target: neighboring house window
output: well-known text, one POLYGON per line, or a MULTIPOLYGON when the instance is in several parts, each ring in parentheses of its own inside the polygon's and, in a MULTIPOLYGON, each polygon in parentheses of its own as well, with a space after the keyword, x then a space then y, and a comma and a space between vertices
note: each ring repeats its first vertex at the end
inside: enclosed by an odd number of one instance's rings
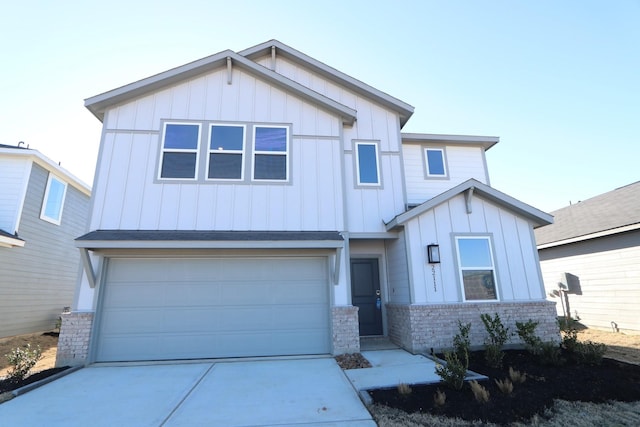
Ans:
POLYGON ((427 148, 423 151, 425 152, 426 174, 427 178, 447 178, 447 170, 444 149, 436 148, 427 148))
POLYGON ((160 174, 159 178, 164 179, 196 179, 197 175, 198 153, 200 137, 200 124, 176 123, 165 123, 163 137, 161 161, 160 174))
POLYGON ((209 154, 208 161, 208 179, 242 180, 244 176, 244 151, 245 127, 242 125, 216 125, 211 125, 210 132, 209 154))
POLYGON ((371 185, 375 186, 380 185, 380 178, 378 156, 378 145, 373 142, 356 142, 356 158, 357 180, 357 184, 366 186, 371 185))
POLYGON ((66 193, 67 184, 59 179, 50 174, 49 175, 45 193, 40 218, 47 221, 58 225, 61 223, 61 219, 66 193))
POLYGON ((498 300, 495 270, 493 259, 491 240, 488 236, 455 236, 460 278, 462 284, 464 301, 493 300, 498 300))
POLYGON ((260 126, 258 125, 254 127, 253 140, 253 180, 287 181, 289 172, 288 161, 289 146, 288 135, 288 128, 280 126, 260 126))

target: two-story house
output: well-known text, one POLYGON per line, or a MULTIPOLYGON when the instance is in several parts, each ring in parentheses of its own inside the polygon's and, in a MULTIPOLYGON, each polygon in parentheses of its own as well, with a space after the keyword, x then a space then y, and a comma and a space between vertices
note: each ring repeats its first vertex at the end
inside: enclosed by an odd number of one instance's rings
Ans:
POLYGON ((80 269, 80 257, 74 239, 86 229, 89 209, 90 187, 38 151, 22 145, 16 146, 0 144, 0 337, 52 330, 64 307, 71 307, 80 269))
POLYGON ((479 345, 483 338, 478 314, 499 312, 506 321, 539 319, 539 332, 552 339, 557 334, 554 303, 546 302, 532 228, 552 222, 552 217, 490 187, 484 154, 499 138, 400 133, 414 111, 412 106, 273 39, 238 53, 228 50, 90 98, 84 104, 103 124, 89 231, 76 240, 86 266, 72 312, 63 321, 58 364, 116 361, 342 353, 360 351, 360 336, 386 336, 411 352, 448 347, 460 321, 473 321, 472 340, 479 345))

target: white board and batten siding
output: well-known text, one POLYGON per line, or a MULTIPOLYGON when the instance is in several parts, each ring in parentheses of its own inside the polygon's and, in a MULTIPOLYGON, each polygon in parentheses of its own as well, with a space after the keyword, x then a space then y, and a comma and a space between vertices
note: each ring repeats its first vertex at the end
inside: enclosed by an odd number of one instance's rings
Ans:
MULTIPOLYGON (((620 330, 640 333, 640 246, 640 230, 576 243, 543 249, 539 251, 542 272, 547 293, 557 290, 557 285, 563 273, 570 273, 579 277, 582 295, 568 294, 570 314, 586 326, 611 330, 613 321, 620 330)), ((562 306, 557 298, 549 299, 557 303, 558 314, 562 315, 562 306)))
POLYGON ((32 162, 28 158, 10 157, 2 157, 0 160, 0 186, 0 229, 13 234, 19 227, 20 214, 25 196, 30 174, 32 162))
MULTIPOLYGON (((383 221, 388 221, 404 210, 404 186, 402 168, 400 134, 400 121, 397 113, 387 109, 352 91, 308 69, 285 58, 276 56, 276 72, 357 111, 357 121, 350 127, 344 128, 343 139, 344 143, 345 189, 345 197, 348 215, 346 228, 351 232, 385 232, 383 221), (381 186, 356 186, 355 153, 355 141, 370 141, 378 144, 379 163, 381 186)), ((266 56, 255 61, 267 68, 271 68, 271 56, 266 56)))
POLYGON ((448 179, 426 179, 426 168, 423 150, 429 146, 420 144, 405 143, 402 147, 403 151, 404 169, 406 182, 407 204, 419 204, 471 178, 483 183, 489 185, 483 148, 479 146, 461 146, 437 144, 433 147, 445 148, 448 179))
POLYGON ((409 221, 404 227, 410 250, 409 261, 412 266, 415 303, 454 303, 463 301, 456 261, 457 257, 453 235, 469 233, 491 236, 499 297, 500 301, 544 300, 544 290, 535 253, 535 242, 530 223, 511 212, 479 197, 474 197, 472 213, 467 215, 464 195, 459 195, 409 221), (439 245, 442 262, 435 265, 435 285, 432 267, 427 261, 426 246, 434 243, 439 245))
POLYGON ((340 120, 311 104, 306 103, 247 74, 234 68, 232 85, 226 85, 226 70, 213 72, 109 110, 105 119, 105 130, 99 162, 91 229, 207 229, 230 230, 343 230, 343 225, 340 141, 340 120), (161 119, 291 124, 290 182, 276 184, 160 182, 156 181, 159 159, 161 119))
POLYGON ((406 241, 405 236, 405 231, 401 230, 397 239, 393 239, 385 240, 385 250, 387 263, 388 277, 388 298, 390 303, 403 304, 411 304, 411 297, 407 259, 406 241))

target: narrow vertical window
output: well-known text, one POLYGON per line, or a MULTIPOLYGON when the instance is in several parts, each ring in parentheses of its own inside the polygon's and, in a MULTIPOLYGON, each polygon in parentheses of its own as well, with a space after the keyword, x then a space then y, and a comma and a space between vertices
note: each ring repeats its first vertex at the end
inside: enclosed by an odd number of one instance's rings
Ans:
POLYGON ((253 151, 253 180, 289 181, 289 168, 288 164, 289 144, 288 128, 280 126, 254 126, 253 151))
POLYGON ((438 177, 443 178, 447 176, 447 171, 444 152, 444 149, 428 148, 425 151, 426 169, 426 173, 427 177, 438 177))
POLYGON ((465 301, 490 300, 498 300, 495 271, 491 243, 489 237, 479 236, 481 237, 471 236, 467 237, 455 237, 460 277, 465 301))
POLYGON ((378 146, 376 143, 366 142, 356 142, 356 157, 357 179, 357 185, 368 185, 375 186, 380 185, 380 177, 378 157, 378 146))
POLYGON ((195 180, 197 176, 198 153, 200 137, 200 124, 174 123, 165 123, 163 137, 160 172, 158 178, 165 179, 188 179, 195 180))
POLYGON ((50 174, 49 176, 45 192, 40 218, 49 222, 60 225, 64 202, 66 195, 67 184, 50 174))
POLYGON ((207 179, 242 180, 244 176, 243 158, 244 154, 245 127, 241 125, 211 125, 210 131, 210 135, 207 179))

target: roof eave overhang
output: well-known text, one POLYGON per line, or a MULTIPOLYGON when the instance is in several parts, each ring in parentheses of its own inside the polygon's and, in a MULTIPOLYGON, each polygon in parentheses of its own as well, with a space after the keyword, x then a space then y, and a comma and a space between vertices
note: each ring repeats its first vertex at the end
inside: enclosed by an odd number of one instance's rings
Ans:
POLYGON ((302 241, 298 240, 275 240, 271 241, 267 240, 249 241, 207 241, 173 240, 151 241, 129 240, 82 240, 76 242, 76 247, 89 250, 96 251, 103 249, 334 249, 344 247, 344 242, 340 241, 312 240, 306 240, 302 241))
POLYGON ((401 133, 402 143, 429 144, 460 145, 479 145, 483 147, 485 151, 489 149, 499 142, 500 137, 490 136, 456 135, 438 134, 406 133, 401 133))
POLYGON ((51 172, 71 184, 77 189, 89 197, 91 194, 91 187, 59 164, 57 164, 37 150, 33 149, 22 149, 0 148, 0 155, 14 157, 19 157, 26 158, 34 162, 48 171, 51 172))
POLYGON ((584 235, 541 244, 537 246, 538 250, 575 243, 602 237, 605 237, 613 235, 637 230, 640 230, 640 223, 638 223, 629 225, 608 230, 601 231, 584 235))
POLYGON ((6 236, 4 235, 0 235, 0 247, 4 248, 23 247, 24 247, 25 243, 25 241, 21 239, 13 237, 6 236))
POLYGON ((276 48, 276 54, 309 68, 318 74, 376 102, 398 113, 401 126, 404 126, 414 112, 414 107, 409 104, 370 86, 315 59, 295 49, 276 40, 271 40, 238 52, 238 54, 251 60, 270 54, 272 47, 276 48))
POLYGON ((536 227, 546 225, 553 223, 553 216, 530 206, 487 185, 473 179, 470 179, 448 190, 416 207, 397 216, 388 223, 386 225, 387 230, 390 231, 401 226, 416 217, 430 210, 456 196, 469 190, 473 191, 473 196, 479 196, 511 211, 527 219, 536 227))
POLYGON ((178 83, 203 74, 217 68, 227 66, 227 60, 231 59, 233 66, 238 67, 251 74, 264 80, 273 85, 293 93, 302 99, 315 104, 335 115, 339 116, 345 125, 353 125, 356 119, 357 111, 337 102, 264 67, 248 59, 229 50, 226 50, 216 54, 138 81, 87 99, 85 101, 85 105, 100 121, 104 121, 104 113, 110 107, 178 83))

